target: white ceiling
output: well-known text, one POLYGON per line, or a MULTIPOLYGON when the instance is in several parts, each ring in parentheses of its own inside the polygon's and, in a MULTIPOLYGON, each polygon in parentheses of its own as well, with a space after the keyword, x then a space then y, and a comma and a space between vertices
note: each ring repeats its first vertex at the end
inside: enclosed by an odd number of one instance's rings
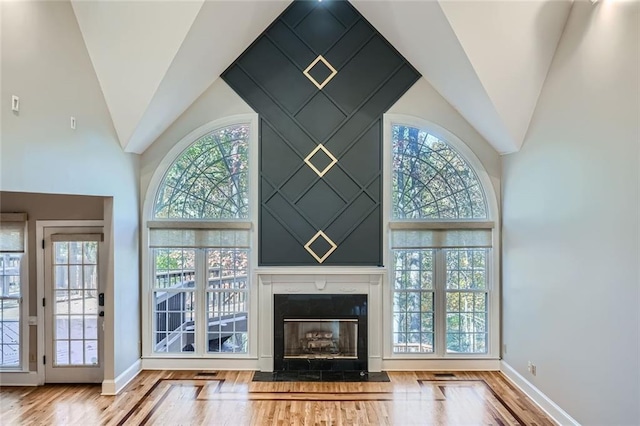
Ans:
MULTIPOLYGON (((515 152, 521 147, 540 92, 571 7, 571 0, 488 1, 376 0, 351 0, 354 5, 479 132, 501 153, 515 152)), ((244 50, 289 4, 291 0, 188 0, 160 1, 72 0, 72 5, 121 144, 127 152, 141 153, 195 101, 244 50)))

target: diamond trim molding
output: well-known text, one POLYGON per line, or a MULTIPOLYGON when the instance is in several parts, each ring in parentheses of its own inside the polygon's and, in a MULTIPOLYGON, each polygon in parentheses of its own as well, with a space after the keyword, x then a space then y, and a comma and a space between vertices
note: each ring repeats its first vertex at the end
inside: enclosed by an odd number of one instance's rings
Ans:
POLYGON ((320 55, 302 72, 320 91, 334 76, 338 73, 336 69, 325 59, 320 55), (321 60, 325 66, 332 72, 322 83, 317 82, 308 72, 321 60))
POLYGON ((324 261, 328 258, 332 252, 336 250, 338 246, 322 231, 320 230, 306 243, 304 247, 321 265, 324 261), (331 248, 321 257, 320 257, 312 250, 310 246, 319 237, 324 238, 326 242, 330 244, 331 248))
POLYGON ((319 144, 304 160, 305 163, 321 177, 329 171, 338 161, 322 144, 319 144), (332 161, 326 166, 324 170, 320 171, 310 161, 313 156, 321 149, 332 161))

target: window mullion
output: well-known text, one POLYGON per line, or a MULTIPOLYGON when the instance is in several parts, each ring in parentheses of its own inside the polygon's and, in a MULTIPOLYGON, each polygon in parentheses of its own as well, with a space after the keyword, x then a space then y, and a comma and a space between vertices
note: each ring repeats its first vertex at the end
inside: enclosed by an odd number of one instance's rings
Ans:
POLYGON ((440 357, 445 355, 446 351, 446 264, 445 253, 443 249, 435 249, 434 275, 435 279, 434 286, 435 296, 434 318, 435 338, 435 354, 440 357))
POLYGON ((201 248, 195 250, 195 285, 196 319, 195 338, 196 354, 199 356, 203 356, 206 352, 205 348, 207 328, 206 299, 206 281, 207 277, 206 270, 206 249, 201 248))

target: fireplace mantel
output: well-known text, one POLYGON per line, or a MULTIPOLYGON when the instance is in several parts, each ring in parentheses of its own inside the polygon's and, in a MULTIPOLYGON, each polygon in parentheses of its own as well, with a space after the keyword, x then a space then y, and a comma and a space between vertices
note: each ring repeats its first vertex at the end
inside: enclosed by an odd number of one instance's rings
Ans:
POLYGON ((273 371, 274 365, 273 353, 274 323, 273 294, 366 294, 368 298, 369 315, 368 324, 368 361, 369 371, 376 372, 382 371, 382 283, 387 272, 386 268, 376 267, 261 267, 254 270, 258 284, 259 312, 259 362, 260 370, 267 372, 273 371))

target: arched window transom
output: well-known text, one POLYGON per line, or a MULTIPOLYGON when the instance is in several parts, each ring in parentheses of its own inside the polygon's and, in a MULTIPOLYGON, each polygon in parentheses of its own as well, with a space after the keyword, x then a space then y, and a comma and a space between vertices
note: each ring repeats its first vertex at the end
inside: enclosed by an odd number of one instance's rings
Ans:
POLYGON ((215 130, 201 137, 182 152, 169 168, 158 189, 154 207, 154 217, 160 219, 244 219, 249 217, 248 180, 248 160, 249 124, 239 124, 215 130))
POLYGON ((393 164, 392 201, 392 220, 412 220, 429 219, 452 220, 487 219, 487 207, 483 190, 476 174, 466 161, 450 145, 424 130, 408 126, 395 124, 392 129, 393 164))

